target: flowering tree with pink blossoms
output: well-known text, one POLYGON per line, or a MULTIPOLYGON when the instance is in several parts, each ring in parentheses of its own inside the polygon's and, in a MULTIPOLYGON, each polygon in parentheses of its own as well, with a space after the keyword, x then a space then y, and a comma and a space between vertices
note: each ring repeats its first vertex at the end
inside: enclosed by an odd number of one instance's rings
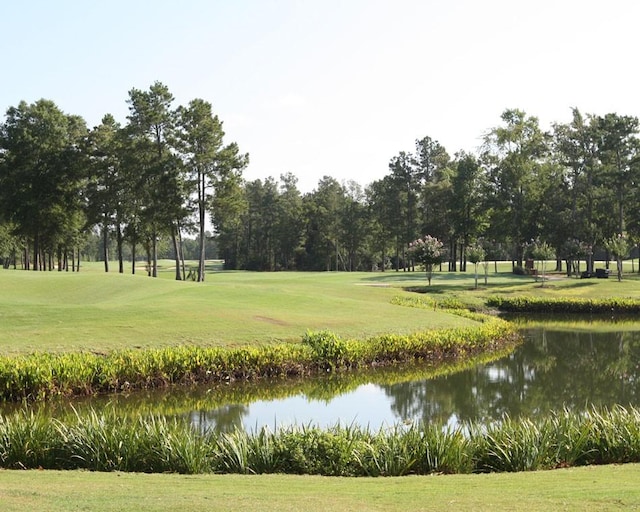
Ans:
POLYGON ((410 243, 408 249, 409 255, 413 257, 418 262, 424 265, 426 271, 429 287, 431 284, 432 274, 434 265, 441 263, 444 255, 443 247, 443 243, 435 237, 427 235, 410 243))

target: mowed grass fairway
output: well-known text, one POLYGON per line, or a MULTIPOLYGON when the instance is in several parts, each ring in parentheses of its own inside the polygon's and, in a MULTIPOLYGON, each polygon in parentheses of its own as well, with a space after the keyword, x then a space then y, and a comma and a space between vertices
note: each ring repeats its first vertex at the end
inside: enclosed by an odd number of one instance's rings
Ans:
POLYGON ((344 478, 280 475, 183 475, 41 471, 0 471, 0 501, 3 512, 22 512, 26 510, 45 510, 49 512, 61 512, 82 510, 151 512, 173 510, 240 511, 289 511, 322 512, 369 511, 392 512, 455 510, 476 511, 576 511, 637 510, 640 506, 640 465, 628 464, 620 466, 585 467, 541 472, 501 474, 379 478, 344 478))
MULTIPOLYGON (((343 337, 361 338, 380 333, 408 333, 422 330, 471 325, 472 321, 445 312, 403 307, 391 304, 393 296, 414 296, 403 287, 427 287, 424 272, 347 273, 343 272, 299 273, 211 272, 204 283, 174 280, 169 261, 158 279, 147 278, 142 269, 135 275, 104 272, 101 263, 84 263, 80 273, 0 270, 0 355, 36 352, 88 351, 105 352, 116 349, 151 348, 184 344, 231 346, 277 342, 297 342, 307 330, 329 330, 343 337)), ((626 276, 620 284, 616 279, 575 279, 556 274, 542 287, 530 277, 510 274, 510 263, 501 263, 497 275, 491 263, 487 286, 479 277, 479 289, 475 290, 472 265, 467 273, 436 272, 428 295, 436 300, 457 299, 466 304, 482 306, 489 295, 529 295, 596 298, 605 297, 640 297, 640 280, 636 274, 626 276)))
MULTIPOLYGON (((444 312, 402 307, 390 303, 394 296, 408 294, 400 287, 408 282, 424 284, 424 273, 400 274, 389 282, 378 282, 371 273, 270 273, 222 272, 210 274, 204 283, 166 279, 150 279, 141 273, 136 275, 104 273, 98 265, 86 265, 80 273, 52 272, 0 271, 0 354, 86 350, 104 352, 116 349, 149 348, 180 344, 220 345, 225 346, 269 343, 275 341, 298 341, 306 331, 328 329, 341 336, 361 338, 378 333, 408 333, 426 329, 470 325, 471 321, 444 312)), ((170 269, 163 277, 172 276, 170 269)))

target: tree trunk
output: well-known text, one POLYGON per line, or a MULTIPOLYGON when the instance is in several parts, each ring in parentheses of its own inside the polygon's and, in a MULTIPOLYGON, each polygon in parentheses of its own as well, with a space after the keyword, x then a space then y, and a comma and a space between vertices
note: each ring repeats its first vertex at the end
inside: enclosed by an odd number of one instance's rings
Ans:
POLYGON ((205 261, 206 257, 205 240, 205 212, 204 203, 203 200, 199 206, 199 252, 198 271, 197 282, 203 282, 205 278, 205 261))
POLYGON ((147 265, 146 264, 147 272, 147 277, 151 277, 153 273, 152 270, 152 243, 146 243, 145 246, 147 265))
POLYGON ((136 271, 136 257, 137 241, 135 236, 132 237, 131 246, 132 267, 132 275, 135 275, 136 271))
POLYGON ((562 264, 563 266, 562 259, 560 258, 556 258, 556 267, 555 271, 558 272, 562 272, 562 264))
POLYGON ((117 250, 119 269, 119 273, 124 274, 123 248, 123 235, 121 225, 118 221, 117 223, 116 230, 116 238, 117 250))
POLYGON ((178 230, 178 244, 180 251, 180 260, 182 271, 183 278, 186 279, 186 275, 185 260, 184 253, 183 240, 181 234, 181 230, 178 230))
POLYGON ((103 236, 103 250, 104 266, 105 272, 109 272, 109 266, 108 243, 108 232, 106 222, 103 226, 102 232, 103 236))
POLYGON ((180 252, 178 241, 177 229, 175 225, 172 224, 171 231, 171 236, 174 249, 175 263, 175 280, 182 281, 182 276, 180 264, 181 263, 180 258, 180 252))
POLYGON ((619 282, 622 280, 622 258, 621 256, 617 256, 616 260, 617 264, 617 278, 619 282))
POLYGON ((39 271, 40 259, 39 234, 38 236, 37 232, 34 238, 33 251, 33 271, 39 271))
POLYGON ((400 263, 399 254, 400 254, 399 249, 398 240, 396 237, 396 253, 395 258, 396 262, 395 267, 396 272, 399 272, 400 263))
POLYGON ((29 245, 28 240, 27 240, 23 249, 23 269, 28 271, 29 269, 30 271, 30 256, 29 245))
POLYGON ((157 276, 158 254, 157 250, 158 236, 155 228, 152 235, 152 265, 151 272, 152 277, 156 278, 157 276))

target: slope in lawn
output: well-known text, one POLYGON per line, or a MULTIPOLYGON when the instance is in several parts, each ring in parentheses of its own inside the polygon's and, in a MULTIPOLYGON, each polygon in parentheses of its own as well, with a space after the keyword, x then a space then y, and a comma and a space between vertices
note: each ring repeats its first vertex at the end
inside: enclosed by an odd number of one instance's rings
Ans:
POLYGON ((391 297, 407 293, 398 288, 368 285, 370 274, 290 273, 252 273, 234 272, 209 275, 205 283, 184 282, 119 274, 0 271, 0 353, 79 350, 108 351, 116 348, 153 347, 187 343, 229 345, 278 341, 298 341, 306 330, 328 329, 346 337, 361 337, 383 332, 410 332, 424 329, 468 325, 470 321, 446 313, 399 307, 390 303, 391 297))

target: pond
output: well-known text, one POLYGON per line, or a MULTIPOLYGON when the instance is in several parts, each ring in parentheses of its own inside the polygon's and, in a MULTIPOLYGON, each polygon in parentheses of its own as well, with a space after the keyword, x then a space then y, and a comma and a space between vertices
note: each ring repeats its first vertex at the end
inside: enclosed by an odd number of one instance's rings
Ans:
POLYGON ((313 424, 323 426, 356 424, 376 429, 394 424, 421 421, 432 423, 454 425, 470 420, 486 422, 499 419, 506 415, 531 417, 564 408, 581 410, 592 405, 611 406, 616 404, 640 406, 640 330, 612 332, 584 332, 538 328, 525 331, 525 342, 509 355, 498 360, 446 375, 388 384, 377 382, 375 376, 353 389, 327 397, 316 397, 300 392, 288 397, 273 399, 258 399, 246 404, 231 404, 208 411, 195 411, 190 414, 191 422, 200 428, 226 428, 232 424, 251 429, 265 425, 313 424))
MULTIPOLYGON (((420 421, 454 426, 470 420, 486 422, 499 419, 506 415, 531 417, 562 409, 583 410, 589 406, 640 405, 640 324, 624 325, 625 331, 609 325, 606 332, 589 332, 587 323, 573 329, 550 326, 524 330, 525 342, 503 357, 487 362, 487 358, 458 367, 437 368, 419 367, 380 370, 366 373, 331 375, 321 378, 226 385, 137 393, 128 396, 104 397, 73 403, 76 410, 88 407, 102 409, 111 407, 130 414, 156 413, 189 421, 199 430, 212 429, 224 431, 238 427, 251 430, 265 426, 272 428, 294 424, 319 426, 356 425, 376 429, 420 421)), ((42 405, 56 415, 69 413, 68 403, 42 405)))

